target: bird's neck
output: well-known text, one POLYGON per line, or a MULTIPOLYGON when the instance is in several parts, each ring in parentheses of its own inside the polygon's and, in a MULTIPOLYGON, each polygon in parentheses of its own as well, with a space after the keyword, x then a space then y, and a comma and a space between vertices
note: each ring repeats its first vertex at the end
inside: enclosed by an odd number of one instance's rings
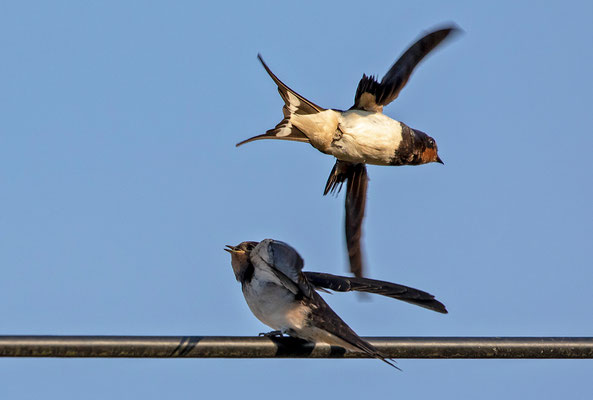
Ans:
POLYGON ((254 267, 251 262, 246 263, 232 263, 233 271, 235 275, 237 281, 243 284, 250 282, 253 276, 254 271, 254 267))

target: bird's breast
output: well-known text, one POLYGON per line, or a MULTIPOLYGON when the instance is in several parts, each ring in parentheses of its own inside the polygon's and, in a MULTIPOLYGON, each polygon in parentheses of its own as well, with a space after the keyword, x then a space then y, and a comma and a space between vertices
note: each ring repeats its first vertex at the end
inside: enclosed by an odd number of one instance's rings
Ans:
POLYGON ((243 293, 249 307, 252 312, 259 320, 273 329, 285 332, 289 330, 301 330, 306 324, 306 319, 310 312, 310 308, 305 305, 301 302, 295 299, 295 295, 283 286, 270 280, 259 278, 256 274, 249 284, 243 285, 243 293))
POLYGON ((338 132, 331 145, 330 153, 340 160, 358 163, 363 163, 379 165, 390 165, 394 153, 402 141, 402 127, 401 123, 388 117, 381 113, 358 110, 349 110, 340 115, 338 126, 338 132))

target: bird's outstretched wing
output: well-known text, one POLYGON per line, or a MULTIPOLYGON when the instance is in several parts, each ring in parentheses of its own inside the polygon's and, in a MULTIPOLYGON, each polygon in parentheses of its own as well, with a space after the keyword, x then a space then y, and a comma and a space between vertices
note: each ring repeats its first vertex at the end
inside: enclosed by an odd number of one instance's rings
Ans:
POLYGON ((375 77, 364 74, 358 85, 355 97, 355 103, 352 109, 358 109, 375 112, 382 112, 382 108, 398 97, 400 91, 406 84, 413 71, 423 58, 442 42, 443 40, 453 32, 460 31, 456 26, 449 26, 442 29, 436 30, 422 37, 409 48, 392 66, 379 83, 375 77))
POLYGON ((376 294, 389 297, 416 305, 441 313, 447 313, 446 307, 429 293, 413 288, 389 282, 364 278, 347 277, 315 272, 303 272, 308 280, 313 286, 340 292, 356 291, 376 294))
POLYGON ((362 230, 362 223, 364 218, 368 180, 366 168, 365 164, 355 164, 348 162, 337 160, 331 172, 325 187, 324 194, 339 192, 344 182, 347 181, 347 188, 345 204, 345 230, 350 266, 350 270, 356 277, 362 277, 364 270, 364 263, 361 244, 362 230))

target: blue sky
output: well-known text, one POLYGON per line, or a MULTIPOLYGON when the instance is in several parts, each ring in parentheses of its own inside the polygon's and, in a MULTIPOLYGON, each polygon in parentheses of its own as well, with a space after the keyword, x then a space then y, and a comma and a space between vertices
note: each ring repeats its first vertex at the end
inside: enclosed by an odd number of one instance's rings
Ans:
MULTIPOLYGON (((590 2, 500 3, 449 2, 264 2, 200 4, 196 2, 4 2, 0 7, 0 267, 1 334, 252 335, 267 329, 249 313, 222 246, 269 237, 284 240, 299 250, 309 270, 344 274, 347 265, 343 231, 343 199, 320 196, 334 161, 307 145, 288 142, 258 142, 236 149, 234 143, 273 127, 281 118, 281 98, 255 57, 260 51, 274 72, 297 91, 323 107, 349 108, 361 73, 381 75, 421 32, 446 22, 456 22, 466 32, 437 50, 418 67, 405 89, 384 113, 434 136, 444 163, 413 167, 371 167, 364 240, 370 276, 429 290, 447 305, 450 315, 442 315, 382 297, 363 302, 348 293, 324 297, 361 336, 593 336, 591 251, 593 240, 592 132, 593 118, 593 7, 590 2)), ((296 399, 306 395, 466 398, 588 398, 592 363, 587 360, 400 360, 401 374, 375 360, 202 360, 0 359, 0 394, 6 399, 146 399, 211 397, 296 399)))

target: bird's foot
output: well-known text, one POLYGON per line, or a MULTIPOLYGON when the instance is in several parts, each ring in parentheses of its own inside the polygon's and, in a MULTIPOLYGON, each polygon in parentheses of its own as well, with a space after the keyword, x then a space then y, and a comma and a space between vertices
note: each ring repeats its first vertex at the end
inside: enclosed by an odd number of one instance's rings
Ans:
POLYGON ((276 330, 269 332, 265 332, 259 333, 259 335, 257 336, 263 337, 282 337, 283 335, 282 331, 276 330))

